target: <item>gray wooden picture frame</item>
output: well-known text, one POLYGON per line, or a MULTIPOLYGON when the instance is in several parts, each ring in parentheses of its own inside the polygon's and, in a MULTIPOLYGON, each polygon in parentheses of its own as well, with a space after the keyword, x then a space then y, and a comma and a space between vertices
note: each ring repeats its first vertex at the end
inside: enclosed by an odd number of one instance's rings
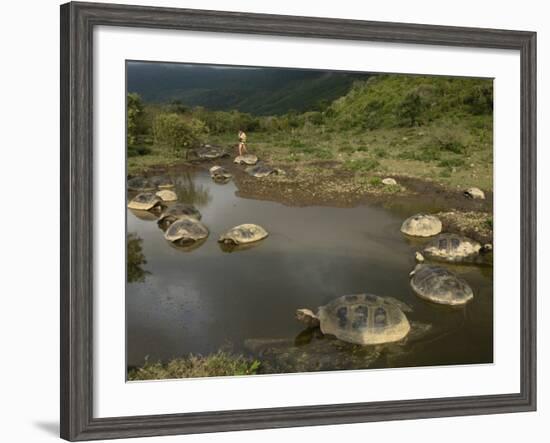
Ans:
POLYGON ((69 3, 61 6, 61 205, 60 209, 61 227, 61 437, 70 441, 303 426, 529 411, 536 410, 536 33, 531 32, 318 18, 88 3, 69 3), (263 409, 141 416, 98 418, 93 417, 93 224, 93 125, 92 80, 93 28, 100 25, 112 26, 275 35, 282 36, 356 40, 518 50, 521 58, 521 350, 521 392, 492 395, 263 409))

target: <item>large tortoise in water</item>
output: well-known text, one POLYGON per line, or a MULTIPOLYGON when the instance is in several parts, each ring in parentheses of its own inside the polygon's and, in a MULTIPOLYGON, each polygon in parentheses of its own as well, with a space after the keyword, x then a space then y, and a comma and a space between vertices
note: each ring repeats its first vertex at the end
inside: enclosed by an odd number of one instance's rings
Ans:
POLYGON ((146 192, 150 192, 155 190, 155 185, 145 178, 137 176, 137 177, 130 178, 127 182, 127 188, 129 191, 146 192))
POLYGON ((159 206, 162 200, 153 193, 140 193, 131 200, 128 204, 128 208, 132 209, 141 210, 147 211, 159 206))
POLYGON ((169 226, 164 235, 165 239, 171 242, 183 245, 193 243, 204 239, 209 235, 209 231, 207 227, 199 221, 193 218, 188 217, 184 217, 177 220, 169 226))
POLYGON ((154 176, 149 179, 149 180, 153 185, 160 189, 169 189, 174 187, 175 185, 172 179, 168 177, 164 176, 154 176))
POLYGON ((224 168, 220 166, 216 165, 212 166, 209 170, 210 175, 213 180, 217 182, 224 182, 224 183, 230 180, 232 176, 232 174, 224 168))
POLYGON ((194 205, 183 203, 176 203, 166 208, 161 214, 158 220, 158 223, 161 228, 165 229, 173 223, 180 218, 184 217, 193 218, 197 220, 200 220, 202 216, 198 209, 196 209, 194 205))
POLYGON ((463 305, 473 299, 474 295, 472 290, 466 281, 460 278, 452 272, 442 267, 429 265, 418 264, 410 274, 411 279, 410 284, 415 293, 420 297, 429 301, 440 304, 456 306, 463 305))
POLYGON ((468 262, 475 261, 480 258, 480 254, 489 250, 490 245, 482 246, 476 241, 467 237, 450 233, 439 235, 429 242, 423 249, 421 255, 430 259, 449 262, 468 262))
POLYGON ((322 333, 336 336, 340 340, 351 343, 363 345, 374 345, 399 341, 406 337, 411 328, 408 319, 402 310, 411 310, 406 305, 394 299, 387 297, 381 297, 370 294, 360 294, 342 296, 319 308, 317 315, 308 309, 297 309, 296 318, 310 327, 319 325, 322 333))
POLYGON ((241 245, 259 241, 268 236, 267 231, 261 226, 254 224, 243 224, 232 228, 228 231, 220 236, 218 242, 233 245, 241 245))
POLYGON ((442 224, 439 218, 433 215, 417 214, 410 217, 404 221, 401 227, 401 232, 410 236, 427 237, 439 234, 442 230, 442 224))

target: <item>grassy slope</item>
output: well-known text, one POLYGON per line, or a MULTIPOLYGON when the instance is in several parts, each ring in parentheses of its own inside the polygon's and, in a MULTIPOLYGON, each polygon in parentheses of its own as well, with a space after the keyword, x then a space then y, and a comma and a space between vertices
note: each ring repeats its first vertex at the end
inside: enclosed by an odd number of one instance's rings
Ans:
MULTIPOLYGON (((365 175, 405 175, 434 180, 449 187, 477 186, 487 190, 492 190, 492 113, 483 108, 483 92, 491 89, 491 80, 414 76, 386 75, 372 78, 366 82, 359 82, 344 96, 334 101, 324 114, 322 124, 316 125, 300 120, 300 124, 282 131, 249 132, 249 149, 265 160, 282 165, 298 165, 313 169, 319 167, 312 164, 321 160, 337 161, 337 166, 365 175), (412 96, 417 98, 414 124, 408 127, 407 100, 412 96)), ((152 155, 129 158, 129 171, 134 173, 154 164, 177 162, 178 157, 154 147, 152 155)), ((208 136, 209 142, 232 146, 237 142, 235 133, 208 136)))

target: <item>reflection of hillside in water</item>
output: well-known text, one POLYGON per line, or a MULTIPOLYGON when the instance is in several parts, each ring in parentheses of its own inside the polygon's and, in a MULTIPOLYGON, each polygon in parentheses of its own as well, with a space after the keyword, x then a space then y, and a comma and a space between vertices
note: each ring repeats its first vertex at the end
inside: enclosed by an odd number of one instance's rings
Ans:
POLYGON ((143 240, 135 233, 127 233, 127 282, 143 282, 146 275, 150 273, 142 268, 147 262, 142 249, 142 244, 143 240))
POLYGON ((197 206, 206 206, 211 202, 212 198, 209 189, 202 185, 197 183, 194 179, 195 172, 183 172, 174 179, 175 185, 175 190, 179 201, 184 203, 193 204, 197 206))

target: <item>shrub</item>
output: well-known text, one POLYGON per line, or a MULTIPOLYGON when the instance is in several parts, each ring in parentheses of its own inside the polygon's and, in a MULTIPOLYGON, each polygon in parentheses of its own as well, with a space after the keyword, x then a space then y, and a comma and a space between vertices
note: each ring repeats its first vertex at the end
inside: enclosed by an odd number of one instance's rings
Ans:
POLYGON ((375 159, 359 159, 357 160, 349 160, 344 163, 344 165, 347 169, 358 172, 368 172, 373 170, 379 167, 380 163, 375 159))
POLYGON ((419 124, 419 119, 421 114, 425 108, 425 104, 422 99, 420 95, 417 91, 412 91, 407 94, 402 100, 399 104, 397 110, 397 114, 399 118, 399 126, 413 126, 419 124))
POLYGON ((465 97, 463 101, 467 106, 470 112, 475 115, 488 114, 492 114, 493 108, 493 92, 492 83, 490 84, 484 83, 484 84, 474 86, 465 97))
POLYGON ((380 147, 378 147, 374 149, 374 155, 379 158, 386 158, 388 155, 387 151, 384 149, 380 147))
POLYGON ((156 116, 153 123, 153 133, 155 145, 166 146, 172 149, 173 151, 178 152, 196 147, 200 144, 207 131, 205 124, 202 121, 195 118, 187 118, 175 113, 161 113, 156 116))
POLYGON ((429 148, 452 152, 456 154, 464 154, 466 151, 466 142, 465 129, 461 126, 447 122, 432 129, 428 138, 427 144, 429 148))
POLYGON ((459 158, 446 158, 448 159, 441 160, 438 164, 437 166, 442 167, 452 168, 453 167, 460 167, 465 165, 466 163, 463 159, 459 158))
POLYGON ((364 116, 363 127, 366 129, 376 129, 381 127, 383 122, 383 109, 384 105, 383 101, 375 99, 367 103, 367 104, 364 110, 364 116))
POLYGON ((130 157, 134 157, 146 155, 151 153, 151 148, 146 146, 129 146, 127 150, 127 156, 130 157))
POLYGON ((376 177, 371 177, 369 180, 369 184, 373 186, 380 186, 382 183, 382 179, 379 177, 378 177, 374 176, 376 177))
POLYGON ((324 160, 330 159, 334 158, 332 157, 334 156, 332 151, 328 149, 315 149, 314 152, 315 157, 321 159, 326 159, 324 160))

